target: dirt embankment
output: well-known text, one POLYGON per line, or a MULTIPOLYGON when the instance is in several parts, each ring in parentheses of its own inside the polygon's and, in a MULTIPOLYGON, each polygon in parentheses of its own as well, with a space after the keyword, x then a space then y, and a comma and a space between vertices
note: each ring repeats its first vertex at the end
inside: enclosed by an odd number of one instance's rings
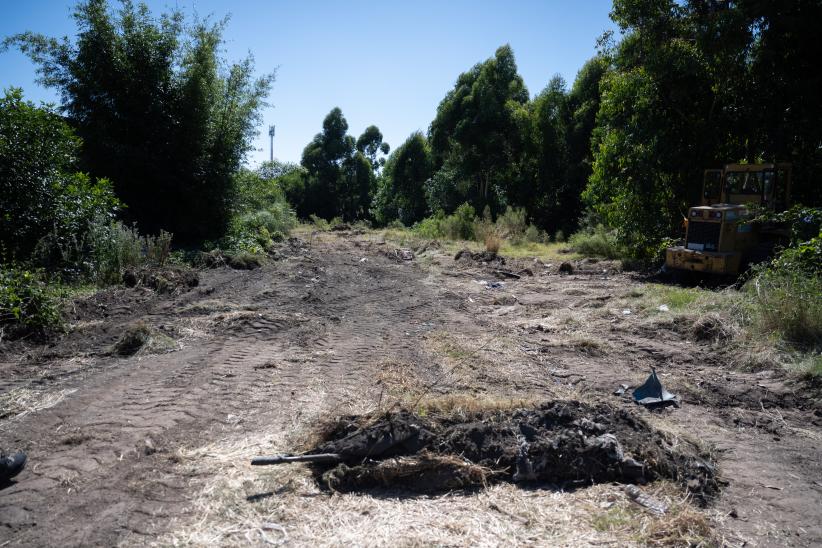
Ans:
MULTIPOLYGON (((550 543, 575 545, 679 539, 689 530, 730 545, 814 545, 822 542, 818 513, 822 487, 822 407, 814 393, 782 374, 733 371, 711 343, 698 341, 674 315, 640 313, 631 300, 644 286, 608 262, 576 262, 569 268, 537 261, 487 261, 484 256, 455 258, 432 245, 415 250, 412 259, 372 234, 342 234, 289 241, 271 263, 249 271, 220 267, 199 271, 198 284, 147 284, 106 290, 73 303, 70 332, 44 346, 18 342, 0 349, 0 445, 29 452, 29 468, 0 492, 0 545, 67 545, 222 544, 277 541, 319 544, 411 543, 468 544, 550 543), (433 436, 426 443, 377 459, 350 460, 325 472, 327 486, 359 491, 393 474, 398 480, 376 493, 333 495, 319 488, 311 471, 300 465, 264 469, 248 466, 250 457, 317 446, 316 425, 341 416, 379 417, 404 405, 414 411, 413 420, 433 436), (680 397, 682 407, 652 413, 612 393, 621 383, 640 384, 654 366, 666 388, 680 397), (648 516, 611 485, 611 480, 649 483, 640 489, 669 500, 666 516, 648 516), (447 483, 463 471, 466 486, 489 485, 457 495, 404 498, 422 472, 434 469, 429 482, 438 492, 460 486, 447 483), (146 339, 136 353, 115 351, 129 329, 146 339), (706 508, 685 502, 689 488, 703 497, 706 508), (526 477, 531 489, 505 487, 526 477), (563 411, 544 402, 575 402, 563 411), (425 466, 431 458, 452 468, 425 466)), ((324 450, 336 450, 361 422, 326 432, 324 450)))

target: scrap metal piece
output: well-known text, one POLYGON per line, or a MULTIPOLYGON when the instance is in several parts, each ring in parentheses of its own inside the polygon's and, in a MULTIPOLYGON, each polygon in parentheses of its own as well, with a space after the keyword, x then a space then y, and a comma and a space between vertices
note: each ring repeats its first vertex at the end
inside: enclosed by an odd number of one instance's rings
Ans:
POLYGON ((251 460, 251 465, 273 465, 297 462, 329 463, 333 464, 341 462, 343 460, 340 454, 326 453, 324 454, 283 455, 264 457, 256 457, 251 460))

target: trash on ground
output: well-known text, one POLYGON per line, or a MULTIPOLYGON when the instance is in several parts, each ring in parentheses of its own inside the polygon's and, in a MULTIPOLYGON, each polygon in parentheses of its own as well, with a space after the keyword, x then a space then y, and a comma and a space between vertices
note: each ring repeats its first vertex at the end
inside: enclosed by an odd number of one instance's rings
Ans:
POLYGON ((695 444, 684 440, 673 443, 670 435, 656 429, 630 411, 605 404, 588 404, 577 401, 553 401, 534 408, 440 414, 431 411, 423 417, 403 409, 379 415, 341 417, 320 432, 317 445, 305 455, 255 458, 254 465, 309 461, 318 483, 332 490, 346 492, 398 486, 416 492, 438 492, 466 488, 481 488, 496 482, 528 483, 533 481, 575 486, 603 482, 643 483, 663 478, 675 480, 702 502, 718 489, 714 466, 695 444))
POLYGON ((364 258, 361 258, 359 262, 361 263, 366 262, 367 262, 367 258, 366 257, 362 257, 364 258))
POLYGON ((674 395, 665 390, 658 378, 655 369, 652 368, 652 373, 646 380, 644 384, 633 390, 633 397, 636 402, 649 408, 670 405, 678 406, 677 396, 674 395))
POLYGON ((493 271, 493 273, 497 278, 504 279, 508 278, 511 279, 520 279, 521 275, 506 270, 498 269, 493 271))
POLYGON ((632 313, 632 311, 628 309, 624 309, 623 311, 622 309, 622 314, 625 316, 631 315, 632 313))
POLYGON ((385 256, 398 262, 405 262, 412 261, 415 257, 413 251, 409 249, 399 248, 395 248, 395 249, 388 251, 383 252, 385 256))
POLYGON ((635 503, 646 508, 651 513, 658 516, 664 515, 667 512, 668 508, 664 503, 644 493, 635 485, 629 484, 624 487, 624 490, 629 499, 635 503))
POLYGON ((670 310, 668 306, 664 304, 660 305, 659 304, 658 310, 662 312, 667 312, 670 310))
POLYGON ((503 295, 494 298, 493 304, 499 306, 511 306, 517 304, 519 300, 515 296, 511 295, 503 295))
POLYGON ((615 390, 613 394, 619 396, 623 396, 625 393, 630 387, 628 384, 620 384, 620 386, 615 390))

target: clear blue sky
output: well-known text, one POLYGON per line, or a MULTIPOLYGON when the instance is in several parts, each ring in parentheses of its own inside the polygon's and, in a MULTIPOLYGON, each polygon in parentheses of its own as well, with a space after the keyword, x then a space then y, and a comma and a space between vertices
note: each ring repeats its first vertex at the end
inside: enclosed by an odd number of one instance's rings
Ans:
MULTIPOLYGON (((150 0, 146 3, 156 12, 175 6, 190 14, 232 16, 225 34, 227 59, 236 61, 252 51, 260 74, 277 69, 277 76, 256 144, 257 150, 248 156, 251 166, 268 159, 267 124, 276 124, 275 158, 298 162, 305 144, 320 130, 323 117, 335 106, 340 106, 349 124, 349 132, 356 137, 369 125, 376 123, 393 149, 415 130, 426 131, 439 103, 462 71, 491 56, 499 45, 511 43, 520 71, 532 96, 539 92, 554 74, 560 74, 571 84, 582 64, 595 53, 595 41, 606 29, 616 29, 608 17, 611 0, 491 0, 333 1, 197 0, 150 0)), ((74 35, 75 26, 69 15, 72 0, 1 0, 0 37, 27 30, 54 36, 74 35)), ((34 66, 16 50, 0 54, 0 87, 21 86, 30 100, 57 102, 57 93, 36 86, 34 66)))

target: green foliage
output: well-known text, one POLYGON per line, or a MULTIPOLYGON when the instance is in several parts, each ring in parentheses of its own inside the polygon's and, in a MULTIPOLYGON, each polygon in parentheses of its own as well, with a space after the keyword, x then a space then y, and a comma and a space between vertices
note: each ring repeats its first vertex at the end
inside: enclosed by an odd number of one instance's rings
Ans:
POLYGON ((39 274, 26 270, 9 266, 3 266, 0 270, 0 337, 6 329, 14 336, 28 333, 34 330, 58 326, 61 319, 58 295, 56 291, 45 284, 39 274))
POLYGON ((761 270, 746 286, 754 302, 753 315, 754 323, 765 336, 775 334, 798 349, 822 351, 822 282, 822 277, 818 272, 817 262, 817 273, 811 273, 780 267, 761 270))
POLYGON ((28 32, 5 39, 4 46, 17 46, 39 66, 40 83, 60 91, 64 112, 83 140, 82 161, 92 174, 113 180, 118 197, 129 206, 126 215, 152 234, 165 227, 187 241, 222 235, 229 221, 233 176, 250 148, 263 102, 274 76, 255 78, 252 58, 228 66, 220 57, 225 20, 213 24, 203 19, 187 25, 180 10, 154 17, 145 5, 124 1, 118 11, 111 10, 106 0, 88 0, 77 2, 73 14, 79 29, 75 40, 59 40, 28 32))
POLYGON ((571 248, 580 253, 587 256, 600 257, 611 259, 621 258, 625 256, 625 251, 620 245, 614 232, 609 230, 604 226, 600 224, 593 228, 577 232, 570 237, 569 242, 571 248))
POLYGON ((391 154, 377 183, 377 189, 372 206, 372 214, 377 222, 383 224, 396 220, 409 225, 422 219, 427 209, 425 190, 425 183, 431 176, 433 167, 430 147, 426 138, 420 132, 415 132, 399 147, 391 154))
POLYGON ((20 89, 10 89, 0 101, 0 194, 4 197, 0 203, 0 244, 11 258, 27 260, 39 242, 48 235, 52 241, 52 246, 67 248, 69 239, 82 235, 94 214, 100 212, 111 216, 119 204, 112 194, 110 183, 106 179, 93 180, 85 174, 72 173, 80 143, 62 118, 47 108, 39 108, 24 100, 20 89))
POLYGON ((771 269, 779 271, 801 273, 818 276, 822 275, 822 231, 819 235, 806 241, 784 250, 774 259, 770 265, 771 269))
POLYGON ((529 227, 527 220, 527 215, 524 208, 515 208, 508 206, 503 214, 499 215, 496 222, 496 225, 501 236, 515 241, 523 239, 529 227))
POLYGON ((475 229, 476 213, 474 209, 470 204, 464 203, 456 209, 452 215, 447 215, 441 210, 437 212, 434 216, 426 218, 414 225, 413 230, 421 237, 432 239, 473 240, 475 237, 475 229))
POLYGON ((278 180, 264 178, 262 174, 270 172, 265 167, 255 172, 244 169, 239 171, 234 178, 235 195, 232 205, 232 215, 227 236, 219 242, 221 249, 232 251, 242 251, 254 254, 265 253, 275 242, 283 239, 297 223, 296 218, 287 201, 278 180))
POLYGON ((286 187, 289 201, 295 206, 298 216, 305 218, 313 214, 323 218, 341 216, 347 221, 367 218, 376 187, 376 174, 382 164, 377 158, 378 152, 387 153, 389 149, 388 145, 382 142, 382 135, 376 126, 370 126, 358 140, 347 134, 348 124, 339 108, 334 108, 323 121, 323 129, 303 150, 301 164, 305 171, 302 182, 291 180, 286 187))
POLYGON ((519 75, 511 48, 507 44, 497 50, 494 57, 474 66, 471 70, 460 75, 455 86, 440 103, 429 133, 436 170, 445 166, 459 173, 459 179, 467 182, 469 186, 460 190, 460 197, 478 208, 490 205, 493 211, 497 211, 505 204, 507 182, 517 176, 518 163, 523 146, 519 120, 528 101, 528 91, 519 75))
POLYGON ((122 280, 122 273, 129 268, 134 268, 142 264, 145 260, 143 251, 147 244, 135 226, 129 227, 119 221, 108 222, 104 219, 99 219, 90 226, 89 237, 92 277, 99 285, 119 284, 122 280))
POLYGON ((600 214, 632 257, 652 257, 664 237, 679 235, 679 218, 689 205, 698 204, 702 169, 734 161, 791 161, 794 165, 793 194, 798 201, 818 202, 817 179, 822 163, 822 126, 818 125, 822 106, 815 98, 822 83, 822 74, 813 68, 820 50, 814 22, 822 16, 822 6, 818 2, 774 3, 748 1, 719 4, 710 7, 698 2, 616 0, 612 16, 625 35, 619 45, 603 49, 611 68, 600 82, 601 100, 593 144, 593 172, 584 195, 584 200, 600 214))

